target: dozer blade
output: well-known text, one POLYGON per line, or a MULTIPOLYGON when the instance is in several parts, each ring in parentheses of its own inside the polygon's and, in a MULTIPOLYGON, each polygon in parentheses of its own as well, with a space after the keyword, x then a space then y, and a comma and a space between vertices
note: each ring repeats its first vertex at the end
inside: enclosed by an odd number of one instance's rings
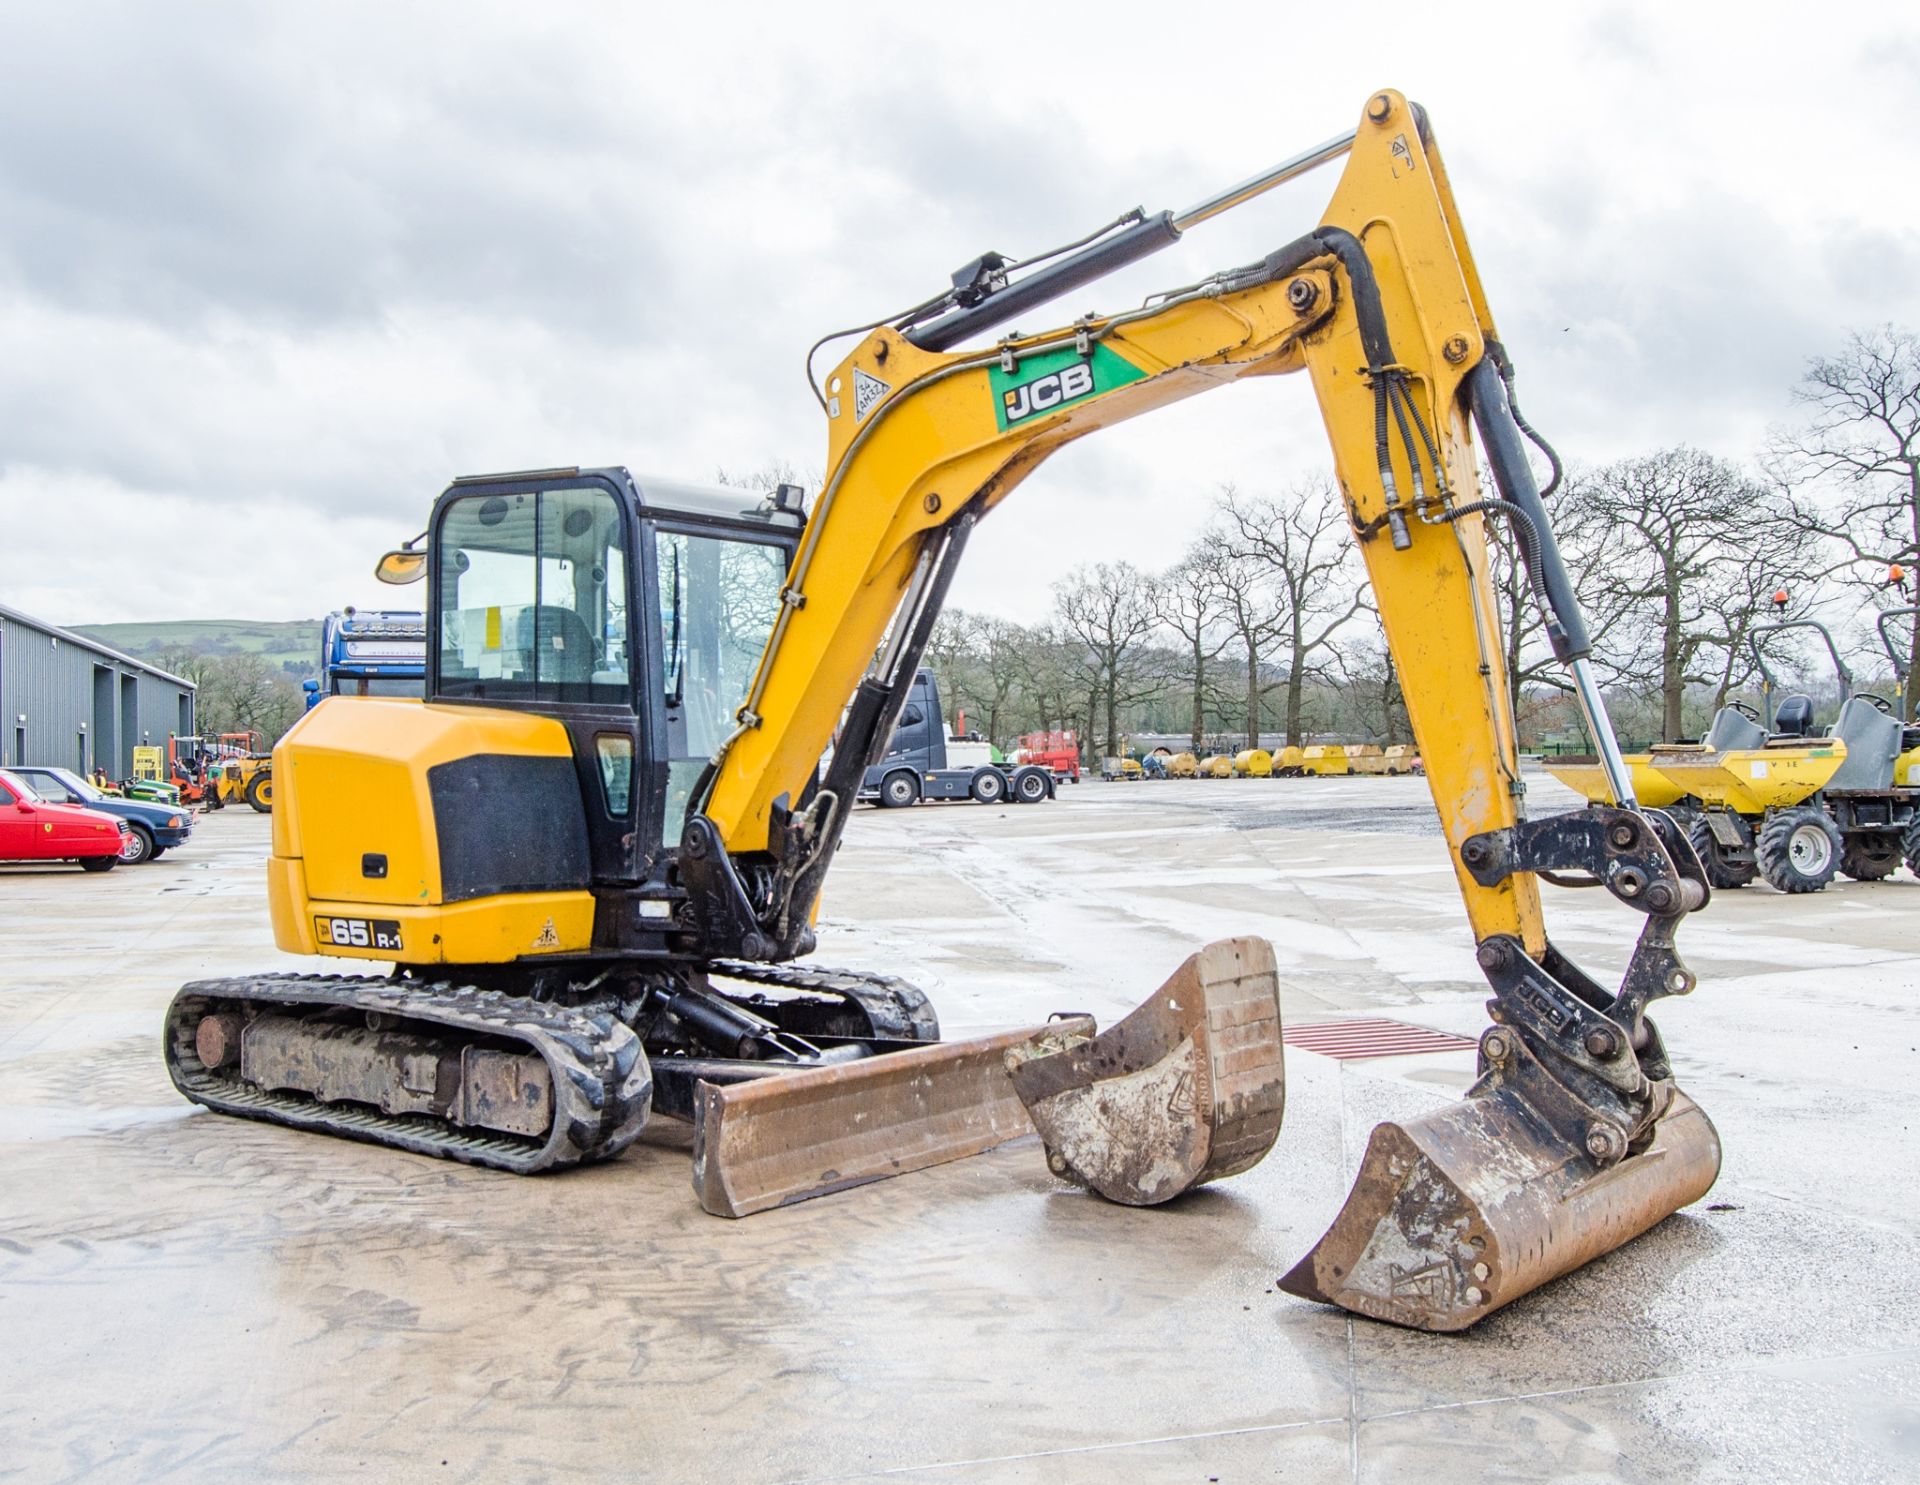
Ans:
POLYGON ((1007 1055, 1013 1083, 1045 1144, 1055 1174, 1079 1181, 1110 1200, 1129 1205, 1159 1205, 1202 1183, 1248 1170, 1271 1149, 1282 1123, 1285 1089, 1278 983, 1273 947, 1263 939, 1247 937, 1216 942, 1186 960, 1147 1002, 1098 1037, 1057 1024, 1007 1055))
POLYGON ((1719 1171, 1720 1144, 1714 1127, 1695 1103, 1677 1091, 1653 1127, 1651 1142, 1608 1168, 1563 1142, 1505 1091, 1475 1096, 1417 1120, 1377 1125, 1347 1202, 1327 1234, 1280 1283, 1289 1294, 1340 1306, 1376 1319, 1430 1331, 1461 1331, 1511 1301, 1632 1239, 1708 1191, 1719 1171))
MULTIPOLYGON (((740 1217, 977 1154, 1032 1132, 1032 1126, 1005 1070, 1006 1053, 1037 1035, 1030 1029, 954 1043, 940 1043, 851 1062, 724 1085, 700 1083, 696 1097, 692 1181, 701 1206, 715 1216, 740 1217)), ((1092 1019, 1073 1016, 1055 1026, 1091 1035, 1092 1019)))

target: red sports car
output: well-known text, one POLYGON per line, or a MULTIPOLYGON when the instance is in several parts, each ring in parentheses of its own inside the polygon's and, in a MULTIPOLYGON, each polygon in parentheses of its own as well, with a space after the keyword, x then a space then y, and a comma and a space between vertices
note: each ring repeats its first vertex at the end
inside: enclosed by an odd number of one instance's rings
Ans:
POLYGON ((107 871, 117 864, 125 847, 125 823, 110 815, 77 806, 44 802, 23 781, 0 769, 0 863, 32 861, 75 861, 87 871, 107 871))

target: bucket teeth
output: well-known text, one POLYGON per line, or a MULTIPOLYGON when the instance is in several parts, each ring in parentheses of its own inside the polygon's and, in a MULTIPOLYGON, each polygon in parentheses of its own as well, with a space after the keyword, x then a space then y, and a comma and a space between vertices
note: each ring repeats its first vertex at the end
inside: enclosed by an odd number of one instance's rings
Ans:
POLYGON ((1285 1089, 1277 972, 1271 944, 1256 937, 1216 942, 1184 962, 1148 1001, 1104 1033, 1048 1031, 1006 1053, 1013 1084, 1046 1146, 1051 1169, 1120 1204, 1157 1205, 1205 1182, 1249 1170, 1271 1149, 1282 1123, 1285 1089))
POLYGON ((1285 1292, 1405 1326, 1432 1331, 1461 1331, 1493 1310, 1625 1243, 1707 1192, 1719 1172, 1720 1146, 1714 1127, 1697 1105, 1677 1090, 1640 1151, 1607 1166, 1567 1144, 1507 1089, 1468 1098, 1417 1120, 1376 1126, 1349 1198, 1330 1230, 1280 1283, 1285 1292))

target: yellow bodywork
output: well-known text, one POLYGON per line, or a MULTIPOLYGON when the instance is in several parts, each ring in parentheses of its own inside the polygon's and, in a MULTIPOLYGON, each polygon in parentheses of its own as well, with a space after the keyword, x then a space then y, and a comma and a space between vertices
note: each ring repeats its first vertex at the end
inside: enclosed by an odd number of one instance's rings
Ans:
POLYGON ((268 893, 276 942, 283 951, 413 963, 499 963, 533 955, 583 953, 591 947, 594 903, 587 891, 500 894, 446 904, 428 777, 431 767, 478 754, 572 758, 566 728, 558 721, 514 711, 434 705, 403 699, 364 698, 350 706, 322 705, 308 712, 281 740, 273 756, 276 791, 268 893), (400 949, 323 942, 317 922, 385 920, 399 924, 400 949), (387 875, 371 879, 361 872, 364 855, 385 855, 387 875))
POLYGON ((1297 745, 1288 745, 1273 754, 1272 767, 1274 774, 1284 776, 1299 776, 1304 770, 1304 749, 1297 745))
POLYGON ((1236 776, 1251 777, 1269 777, 1273 770, 1273 756, 1268 750, 1255 748, 1240 751, 1233 759, 1233 771, 1236 776))
MULTIPOLYGON (((1541 760, 1548 773, 1593 803, 1612 804, 1612 796, 1604 771, 1596 757, 1565 757, 1541 760)), ((1653 767, 1650 753, 1624 754, 1638 803, 1651 808, 1668 808, 1684 798, 1687 791, 1653 767)))
POLYGON ((1712 806, 1723 807, 1741 815, 1758 816, 1768 810, 1798 804, 1822 789, 1845 762, 1846 748, 1837 738, 1812 745, 1712 752, 1702 749, 1656 749, 1651 756, 1651 769, 1668 781, 1670 787, 1712 806))
POLYGON ((1167 770, 1169 777, 1180 778, 1194 778, 1199 776, 1199 759, 1191 752, 1182 752, 1172 756, 1168 761, 1167 770))
POLYGON ((1897 757, 1894 765, 1893 782, 1896 787, 1920 787, 1920 747, 1916 747, 1903 753, 1897 757))
MULTIPOLYGON (((775 799, 800 796, 855 685, 887 635, 929 535, 964 508, 985 516, 1054 450, 1105 427, 1244 377, 1308 371, 1333 450, 1341 495, 1362 524, 1384 517, 1387 506, 1375 449, 1375 400, 1359 326, 1344 279, 1330 254, 1282 278, 950 355, 922 350, 888 327, 868 332, 828 378, 828 475, 788 581, 803 601, 785 606, 705 808, 732 854, 765 849, 775 799), (1135 375, 1095 394, 1003 428, 993 369, 1076 343, 1100 347, 1135 375), (854 396, 855 378, 884 389, 878 402, 854 396)), ((1517 821, 1519 767, 1482 519, 1477 513, 1444 525, 1408 519, 1410 545, 1397 550, 1383 532, 1361 546, 1449 844, 1517 821)), ((1322 224, 1356 235, 1370 262, 1395 352, 1455 492, 1477 492, 1479 482, 1461 386, 1495 332, 1441 161, 1401 94, 1386 91, 1369 104, 1322 224)), ((1535 954, 1545 947, 1536 881, 1524 872, 1485 888, 1455 863, 1476 936, 1513 933, 1535 954)), ((1404 449, 1389 439, 1399 490, 1416 488, 1404 449)))
POLYGON ((1303 750, 1301 767, 1304 773, 1310 776, 1343 776, 1352 772, 1345 747, 1341 745, 1311 745, 1303 750))
POLYGON ((1198 770, 1199 776, 1209 778, 1229 778, 1233 776, 1234 770, 1233 759, 1226 755, 1210 755, 1200 761, 1198 770))

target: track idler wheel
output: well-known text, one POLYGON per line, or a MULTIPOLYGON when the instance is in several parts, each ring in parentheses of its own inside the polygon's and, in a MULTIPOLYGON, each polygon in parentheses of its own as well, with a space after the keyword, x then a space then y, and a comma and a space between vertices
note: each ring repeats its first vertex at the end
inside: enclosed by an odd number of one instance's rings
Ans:
POLYGON ((1678 1090, 1634 1151, 1619 1157, 1597 1126, 1585 1149, 1566 1143, 1507 1089, 1476 1095, 1420 1119, 1376 1126, 1351 1193, 1337 1219, 1313 1250, 1280 1282, 1284 1291, 1399 1325, 1431 1331, 1461 1331, 1510 1301, 1619 1247, 1706 1193, 1718 1174, 1721 1153, 1717 1132, 1699 1107, 1678 1090))
POLYGON ((1104 1033, 1049 1031, 1006 1053, 1009 1075, 1047 1149, 1049 1168, 1117 1203, 1140 1206, 1161 1204, 1198 1185, 1250 1169, 1272 1148, 1282 1123, 1285 1089, 1278 980, 1273 949, 1263 938, 1238 938, 1214 943, 1185 961, 1151 999, 1104 1033))

